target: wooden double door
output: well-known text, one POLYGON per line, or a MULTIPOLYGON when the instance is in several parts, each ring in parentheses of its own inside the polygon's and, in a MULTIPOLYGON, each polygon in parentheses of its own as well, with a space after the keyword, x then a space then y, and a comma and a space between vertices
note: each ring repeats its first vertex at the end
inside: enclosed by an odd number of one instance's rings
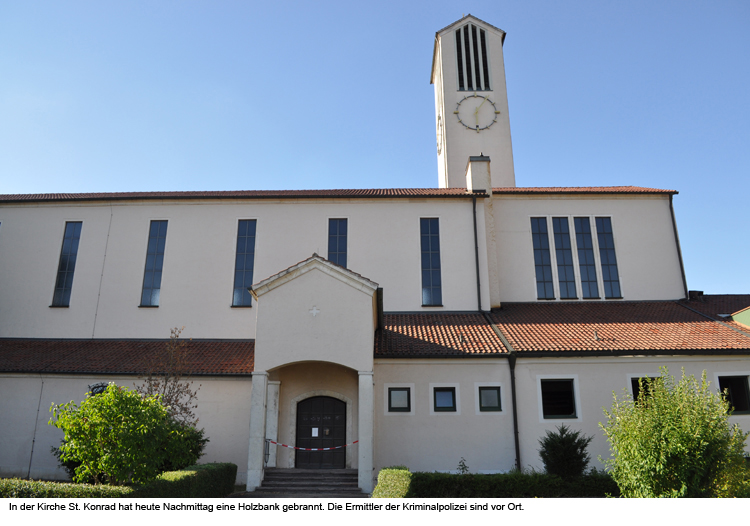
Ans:
MULTIPOLYGON (((298 403, 297 410, 296 435, 296 446, 302 448, 330 448, 346 445, 346 402, 330 397, 320 396, 306 399, 298 403)), ((340 469, 346 467, 346 448, 342 448, 326 451, 310 451, 296 450, 295 467, 305 469, 340 469)))

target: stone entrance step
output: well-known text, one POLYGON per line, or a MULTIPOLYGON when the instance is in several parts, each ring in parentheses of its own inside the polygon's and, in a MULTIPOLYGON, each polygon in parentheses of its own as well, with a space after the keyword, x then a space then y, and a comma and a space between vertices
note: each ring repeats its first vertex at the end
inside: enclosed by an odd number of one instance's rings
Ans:
POLYGON ((257 498, 366 498, 370 496, 361 491, 358 486, 358 473, 356 469, 294 469, 270 468, 265 470, 265 476, 261 486, 254 491, 235 494, 231 496, 257 498))

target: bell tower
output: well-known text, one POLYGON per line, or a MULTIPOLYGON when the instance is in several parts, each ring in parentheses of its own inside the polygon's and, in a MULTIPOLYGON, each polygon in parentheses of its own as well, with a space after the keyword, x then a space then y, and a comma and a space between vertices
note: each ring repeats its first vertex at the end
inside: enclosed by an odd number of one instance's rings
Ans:
POLYGON ((466 171, 469 157, 484 155, 491 159, 491 179, 493 187, 515 187, 515 180, 503 55, 505 32, 471 15, 467 15, 436 33, 432 66, 431 81, 435 88, 436 124, 439 187, 466 187, 466 171))

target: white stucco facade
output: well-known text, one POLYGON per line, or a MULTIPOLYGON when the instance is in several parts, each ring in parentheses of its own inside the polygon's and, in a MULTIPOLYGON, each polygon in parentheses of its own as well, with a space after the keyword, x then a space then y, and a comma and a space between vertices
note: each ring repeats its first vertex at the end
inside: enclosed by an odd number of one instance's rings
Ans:
MULTIPOLYGON (((308 469, 314 462, 293 448, 315 449, 314 439, 336 440, 336 467, 358 469, 360 489, 371 491, 380 468, 397 464, 424 471, 454 471, 462 457, 473 472, 490 473, 539 466, 538 439, 562 422, 593 436, 591 457, 609 454, 598 425, 615 392, 628 388, 632 377, 656 375, 663 364, 674 374, 707 372, 709 381, 750 377, 750 328, 722 315, 750 306, 750 296, 708 299, 699 294, 689 302, 672 203, 675 191, 633 187, 540 188, 516 187, 503 56, 505 32, 470 15, 436 33, 431 81, 435 86, 439 189, 197 192, 0 196, 0 416, 0 476, 65 477, 49 450, 60 443, 61 433, 47 424, 50 405, 85 398, 89 385, 111 380, 127 387, 138 381, 137 359, 144 343, 167 339, 171 327, 181 327, 198 355, 193 381, 199 385, 198 418, 210 441, 203 462, 236 462, 239 482, 256 489, 268 468, 308 469), (82 223, 67 302, 55 305, 67 223, 82 223), (561 419, 544 417, 541 381, 558 379, 571 386, 572 413, 561 419), (141 306, 147 265, 159 260, 157 302, 141 306), (161 253, 150 257, 150 229, 157 220, 166 226, 161 253), (463 125, 492 105, 491 122, 478 131, 463 125), (483 89, 469 89, 466 56, 476 68, 483 89), (457 48, 458 37, 477 31, 477 48, 457 48), (596 294, 582 295, 585 257, 596 294), (576 218, 588 218, 590 240, 574 228, 576 218), (617 294, 605 293, 605 278, 616 281, 617 294), (332 219, 345 225, 345 234, 331 233, 332 219), (562 294, 563 272, 576 295, 562 294), (598 231, 597 220, 605 218, 612 231, 598 231), (251 303, 234 302, 250 288, 251 303), (552 225, 567 224, 567 239, 552 225), (333 261, 339 252, 346 254, 345 265, 333 261), (107 349, 107 360, 99 360, 98 349, 107 349), (475 106, 460 108, 468 95, 475 106), (252 223, 252 236, 240 233, 252 223)), ((730 418, 750 431, 750 410, 730 418)))

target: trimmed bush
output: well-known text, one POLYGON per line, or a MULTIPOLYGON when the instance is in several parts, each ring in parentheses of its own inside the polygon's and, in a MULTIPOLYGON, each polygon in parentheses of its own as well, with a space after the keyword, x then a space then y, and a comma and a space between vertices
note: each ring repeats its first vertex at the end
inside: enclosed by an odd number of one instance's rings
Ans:
POLYGON ((556 475, 533 472, 513 472, 502 474, 481 475, 469 474, 460 475, 441 473, 411 473, 401 470, 383 469, 378 476, 378 484, 373 493, 373 497, 400 498, 531 498, 597 497, 619 496, 618 486, 609 475, 603 472, 593 471, 585 475, 564 480, 556 475))
POLYGON ((385 468, 379 471, 377 484, 372 494, 372 498, 402 498, 408 493, 412 475, 405 466, 396 466, 389 468, 385 468))
POLYGON ((555 432, 547 431, 545 436, 539 440, 540 448, 539 453, 547 474, 556 475, 564 479, 578 477, 584 474, 590 460, 590 456, 586 450, 593 438, 585 436, 579 431, 572 431, 563 423, 555 432))
POLYGON ((214 498, 227 496, 234 491, 234 483, 236 478, 237 466, 230 463, 193 465, 181 471, 163 473, 155 480, 143 485, 133 486, 116 486, 60 483, 56 482, 30 481, 18 479, 0 479, 0 498, 27 498, 214 498))

